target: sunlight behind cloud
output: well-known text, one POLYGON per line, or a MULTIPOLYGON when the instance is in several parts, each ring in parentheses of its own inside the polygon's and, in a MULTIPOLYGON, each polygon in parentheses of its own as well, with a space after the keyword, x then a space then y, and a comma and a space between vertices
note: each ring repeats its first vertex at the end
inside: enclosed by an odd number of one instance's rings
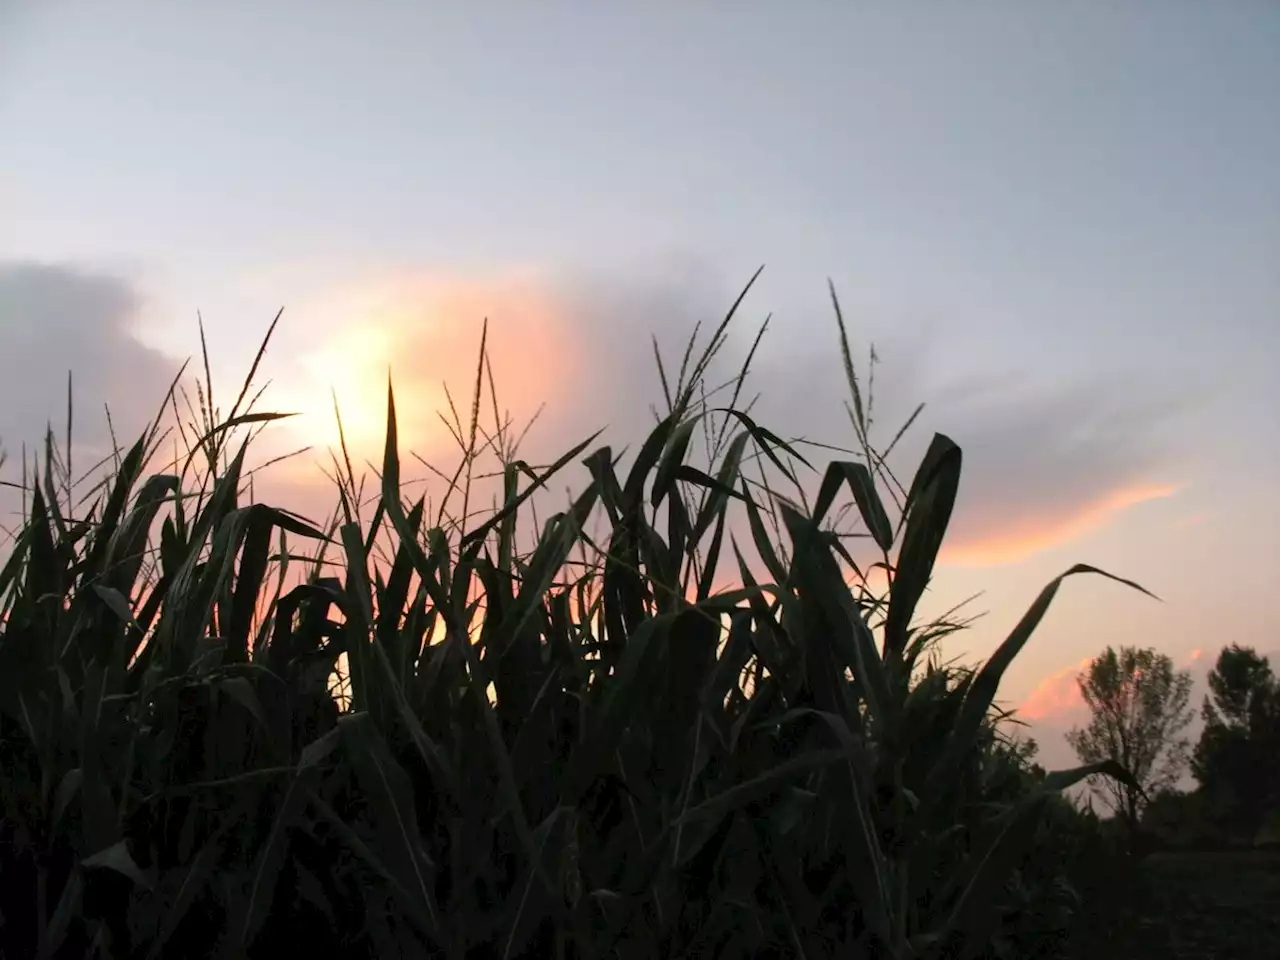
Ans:
MULTIPOLYGON (((314 334, 279 389, 272 387, 272 407, 299 411, 303 415, 287 425, 296 441, 321 449, 336 448, 340 436, 333 409, 335 393, 348 446, 354 456, 378 460, 385 437, 387 382, 389 373, 394 385, 402 453, 411 450, 424 456, 456 453, 456 443, 440 415, 451 421, 450 395, 465 431, 471 411, 483 323, 489 321, 487 348, 500 418, 510 418, 517 433, 543 402, 553 402, 565 394, 580 360, 560 307, 552 296, 530 280, 505 278, 481 281, 452 278, 407 276, 379 279, 349 293, 326 298, 327 302, 304 308, 314 334)), ((482 422, 491 430, 495 404, 486 379, 482 396, 482 422)))

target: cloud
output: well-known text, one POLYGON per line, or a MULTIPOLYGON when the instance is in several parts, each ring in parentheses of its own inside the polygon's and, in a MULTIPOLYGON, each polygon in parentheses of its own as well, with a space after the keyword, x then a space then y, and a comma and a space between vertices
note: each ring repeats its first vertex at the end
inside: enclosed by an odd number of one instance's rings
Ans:
POLYGON ((1085 715, 1087 708, 1080 693, 1077 679, 1081 671, 1088 668, 1091 659, 1086 658, 1076 664, 1058 671, 1042 679, 1017 709, 1019 719, 1041 723, 1052 720, 1056 725, 1066 723, 1085 715))
POLYGON ((110 452, 111 438, 105 408, 108 404, 119 443, 130 444, 156 414, 179 364, 141 343, 131 330, 140 305, 138 295, 130 284, 118 278, 90 273, 69 266, 0 261, 0 441, 10 458, 5 474, 22 469, 18 462, 24 443, 30 456, 42 447, 47 427, 51 424, 59 440, 66 434, 68 372, 73 384, 73 440, 77 471, 110 452))
MULTIPOLYGON (((1036 515, 1030 505, 1022 504, 1017 514, 1008 518, 988 519, 981 530, 974 529, 969 538, 965 538, 964 525, 959 526, 960 531, 940 553, 940 562, 956 566, 981 567, 1008 565, 1071 540, 1103 525, 1128 508, 1153 500, 1173 496, 1179 488, 1171 485, 1154 483, 1119 489, 1102 495, 1096 501, 1073 504, 1069 502, 1056 505, 1056 509, 1036 515)), ((972 528, 976 525, 971 515, 961 518, 972 528)))
MULTIPOLYGON (((992 566, 1014 564, 1116 520, 1128 510, 1150 500, 1174 496, 1181 488, 1183 441, 1178 429, 1185 402, 1169 395, 1167 388, 1136 378, 1122 381, 1100 377, 1041 385, 996 369, 972 373, 949 365, 947 336, 912 327, 907 323, 875 342, 881 362, 877 373, 874 436, 883 448, 919 402, 927 403, 925 412, 897 448, 890 464, 907 487, 934 431, 945 433, 963 448, 964 463, 957 503, 940 560, 956 566, 992 566)), ((854 435, 841 401, 847 396, 833 329, 829 346, 761 369, 761 379, 772 394, 769 423, 780 432, 802 429, 810 436, 849 447, 854 435)), ((862 391, 869 387, 865 362, 860 365, 862 391)), ((1036 373, 1048 377, 1056 373, 1048 365, 1036 373)), ((865 352, 865 340, 853 348, 865 352)))
POLYGON ((1015 387, 993 394, 956 397, 955 419, 966 450, 966 469, 949 546, 953 562, 986 565, 1013 562, 1067 541, 1105 523, 1137 504, 1173 495, 1179 489, 1175 474, 1178 450, 1175 430, 1181 405, 1140 384, 1098 381, 1046 389, 1015 387))

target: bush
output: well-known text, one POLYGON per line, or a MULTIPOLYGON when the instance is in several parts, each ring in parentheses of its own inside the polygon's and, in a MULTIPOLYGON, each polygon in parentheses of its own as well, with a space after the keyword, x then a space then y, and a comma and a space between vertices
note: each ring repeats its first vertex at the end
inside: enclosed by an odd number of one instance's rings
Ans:
MULTIPOLYGON (((357 481, 347 460, 336 521, 323 530, 280 508, 244 501, 247 430, 271 419, 238 402, 220 424, 211 409, 185 460, 169 472, 145 472, 159 439, 154 430, 133 445, 85 514, 60 493, 52 441, 25 525, 0 576, 0 759, 4 767, 0 905, 5 956, 267 956, 283 950, 314 955, 492 957, 1030 956, 1034 938, 1057 937, 1072 904, 1044 846, 1069 841, 1044 823, 1067 816, 1055 793, 1091 774, 1126 775, 1110 763, 1028 779, 1000 750, 992 707, 1002 675, 1036 628, 1066 575, 1052 581, 993 657, 976 669, 942 668, 930 650, 963 623, 917 619, 959 485, 961 449, 937 435, 907 491, 872 450, 844 331, 840 331, 862 458, 828 463, 811 506, 798 472, 808 460, 741 410, 709 410, 702 380, 729 318, 698 359, 688 350, 666 414, 624 471, 607 445, 581 459, 591 478, 569 508, 545 521, 529 548, 520 540, 533 495, 591 447, 587 440, 541 471, 503 452, 501 505, 483 522, 428 516, 424 501, 403 502, 394 401, 389 395, 387 445, 371 521, 362 522, 357 481), (836 528, 844 496, 892 587, 877 595, 836 528), (731 509, 743 511, 759 564, 725 538, 731 509), (690 464, 691 438, 701 427, 714 454, 702 468, 690 464), (738 589, 712 592, 721 565, 735 568, 738 589), (291 552, 302 541, 317 545, 309 559, 291 552)), ((467 501, 476 458, 481 375, 458 485, 467 501)))

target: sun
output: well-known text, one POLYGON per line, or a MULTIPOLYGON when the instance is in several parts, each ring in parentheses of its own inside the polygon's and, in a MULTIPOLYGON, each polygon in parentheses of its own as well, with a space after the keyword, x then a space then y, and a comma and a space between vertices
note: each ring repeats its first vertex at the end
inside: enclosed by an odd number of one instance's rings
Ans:
POLYGON ((394 352, 394 338, 386 329, 371 325, 354 327, 344 331, 303 362, 309 379, 327 394, 330 408, 336 402, 336 415, 331 408, 327 418, 330 443, 338 440, 338 415, 347 442, 362 446, 385 436, 386 418, 386 386, 394 352))
POLYGON ((306 446, 337 449, 344 438, 350 452, 363 458, 373 456, 385 442, 388 376, 400 346, 390 324, 371 320, 357 323, 329 335, 311 351, 300 356, 298 378, 287 389, 276 395, 277 402, 283 401, 301 415, 289 422, 290 428, 306 446))

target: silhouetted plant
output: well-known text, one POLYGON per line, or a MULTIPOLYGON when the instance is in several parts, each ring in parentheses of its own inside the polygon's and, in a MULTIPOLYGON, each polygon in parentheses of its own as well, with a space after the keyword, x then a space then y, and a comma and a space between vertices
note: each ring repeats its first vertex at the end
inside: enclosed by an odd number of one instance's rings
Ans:
POLYGON ((991 658, 973 670, 940 666, 929 652, 961 622, 917 617, 959 489, 961 449, 936 435, 908 488, 902 488, 869 441, 863 400, 836 305, 860 457, 828 463, 811 506, 798 473, 809 461, 736 405, 745 367, 727 408, 712 408, 704 379, 733 310, 698 356, 691 341, 673 387, 660 363, 668 410, 625 469, 611 448, 584 441, 547 468, 533 468, 480 428, 484 342, 458 477, 464 508, 456 522, 403 499, 395 401, 388 390, 387 437, 376 497, 364 504, 348 456, 336 460, 342 511, 325 529, 278 508, 244 501, 246 431, 272 420, 245 403, 253 370, 233 410, 218 423, 208 383, 187 459, 170 472, 144 473, 158 437, 150 432, 122 456, 113 478, 82 511, 54 488, 52 439, 26 522, 0 575, 0 759, 5 770, 2 875, 5 956, 268 956, 285 949, 314 955, 490 957, 975 957, 1016 955, 1036 933, 1030 921, 1053 877, 1033 877, 1026 860, 1061 789, 1097 773, 1130 780, 1112 760, 1032 777, 998 748, 997 687, 1068 576, 1099 570, 1078 565, 1051 582, 991 658), (520 535, 535 493, 576 460, 590 479, 565 510, 547 519, 527 550, 520 535), (501 456, 502 501, 482 523, 467 516, 475 462, 486 444, 501 456), (875 593, 834 523, 846 497, 890 585, 875 593), (316 542, 304 580, 286 590, 291 543, 316 542), (743 511, 759 566, 730 533, 730 508, 743 511), (705 430, 712 463, 691 465, 691 438, 705 430), (731 565, 739 587, 714 593, 715 575, 731 565))

